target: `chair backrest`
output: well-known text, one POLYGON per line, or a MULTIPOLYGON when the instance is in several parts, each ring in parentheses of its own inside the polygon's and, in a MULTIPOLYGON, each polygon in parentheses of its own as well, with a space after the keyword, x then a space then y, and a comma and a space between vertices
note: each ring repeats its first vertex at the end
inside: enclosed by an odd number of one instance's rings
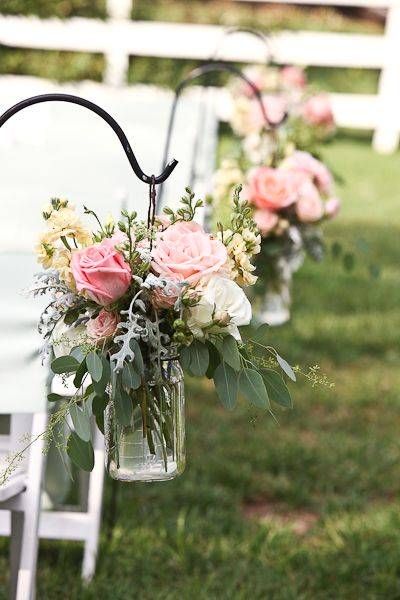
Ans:
POLYGON ((25 297, 23 292, 29 285, 37 268, 33 255, 25 253, 9 252, 0 252, 0 270, 3 282, 0 303, 0 414, 42 412, 45 407, 46 369, 40 364, 39 351, 42 342, 37 329, 37 322, 43 304, 41 300, 36 301, 32 298, 25 297))

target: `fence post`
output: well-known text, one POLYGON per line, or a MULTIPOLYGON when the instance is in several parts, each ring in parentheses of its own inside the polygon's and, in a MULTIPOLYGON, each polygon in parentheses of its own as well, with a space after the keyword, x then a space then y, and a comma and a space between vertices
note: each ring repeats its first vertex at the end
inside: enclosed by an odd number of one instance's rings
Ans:
MULTIPOLYGON (((105 55, 106 65, 104 77, 104 82, 109 85, 114 86, 120 86, 125 84, 127 80, 129 65, 129 55, 119 43, 118 35, 116 35, 112 41, 112 45, 108 49, 105 55)), ((132 0, 107 0, 107 14, 111 22, 123 24, 124 21, 130 20, 132 5, 132 0)))
POLYGON ((373 145, 374 149, 381 153, 390 153, 395 151, 399 143, 400 133, 400 118, 399 114, 400 92, 400 3, 396 1, 388 8, 385 31, 385 46, 384 63, 380 76, 378 94, 377 124, 373 139, 373 145))

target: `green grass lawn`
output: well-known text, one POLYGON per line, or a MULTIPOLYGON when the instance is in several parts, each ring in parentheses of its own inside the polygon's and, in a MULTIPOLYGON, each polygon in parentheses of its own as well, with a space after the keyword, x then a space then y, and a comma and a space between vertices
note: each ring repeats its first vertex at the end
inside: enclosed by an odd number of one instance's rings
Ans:
MULTIPOLYGON (((233 414, 223 410, 209 386, 187 382, 188 466, 184 475, 176 481, 160 484, 118 485, 118 514, 113 532, 108 530, 112 483, 107 482, 97 576, 86 589, 79 581, 81 546, 73 543, 41 542, 39 559, 38 598, 95 599, 123 600, 139 596, 144 599, 229 598, 325 599, 394 598, 400 597, 400 507, 397 499, 400 489, 399 307, 400 274, 398 264, 399 219, 398 212, 400 177, 398 170, 399 154, 391 157, 376 156, 368 141, 342 136, 324 150, 325 157, 345 179, 341 192, 345 206, 339 219, 327 227, 327 241, 339 240, 345 248, 357 250, 356 240, 361 238, 369 244, 368 254, 358 253, 355 270, 349 274, 330 256, 321 264, 308 263, 295 277, 293 319, 286 327, 271 330, 270 339, 293 363, 318 364, 335 384, 335 389, 313 388, 303 381, 294 387, 295 407, 292 412, 277 411, 278 425, 268 416, 251 411, 243 402, 233 414), (369 259, 379 263, 383 269, 379 279, 370 279, 366 267, 369 259)), ((1 541, 0 589, 6 584, 8 541, 1 541)))

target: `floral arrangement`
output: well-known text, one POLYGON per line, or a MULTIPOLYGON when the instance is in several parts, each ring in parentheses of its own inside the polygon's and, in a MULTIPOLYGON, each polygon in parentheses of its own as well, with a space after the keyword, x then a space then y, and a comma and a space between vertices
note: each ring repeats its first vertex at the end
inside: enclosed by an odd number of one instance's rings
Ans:
MULTIPOLYGON (((290 145, 298 149, 315 152, 316 144, 330 139, 335 132, 336 126, 329 98, 325 93, 314 90, 308 83, 304 70, 295 66, 286 66, 282 68, 270 66, 250 66, 242 72, 247 80, 251 81, 261 96, 267 118, 272 127, 278 129, 273 141, 284 146, 290 145)), ((242 139, 247 152, 255 163, 262 161, 271 148, 270 136, 265 136, 266 128, 265 117, 254 92, 246 82, 234 80, 230 85, 232 104, 230 124, 234 132, 242 139)))
POLYGON ((320 226, 325 220, 334 218, 340 210, 340 201, 335 195, 333 175, 319 158, 315 149, 315 143, 331 136, 335 128, 332 112, 326 96, 309 92, 304 70, 288 66, 280 69, 273 67, 251 67, 244 71, 246 79, 252 82, 261 95, 264 111, 250 86, 241 80, 230 84, 233 100, 231 127, 239 137, 239 149, 235 157, 223 160, 214 177, 213 191, 210 200, 220 220, 230 210, 229 199, 236 185, 244 184, 243 196, 253 209, 253 217, 262 237, 261 251, 256 260, 257 271, 260 276, 258 290, 264 294, 264 301, 258 312, 258 318, 271 324, 280 324, 289 318, 291 276, 303 263, 305 252, 318 261, 322 258, 324 249, 320 226))
POLYGON ((228 228, 219 227, 215 235, 208 233, 194 220, 196 211, 202 204, 188 188, 177 211, 167 208, 161 216, 153 215, 147 223, 139 220, 136 213, 123 210, 117 223, 110 216, 103 223, 94 212, 85 207, 84 214, 98 224, 92 232, 67 200, 53 199, 43 212, 46 228, 37 245, 37 257, 45 270, 37 275, 31 291, 36 296, 46 295, 49 301, 40 319, 39 330, 45 339, 43 354, 50 359, 51 371, 66 385, 72 385, 73 393, 50 393, 48 399, 62 406, 53 416, 46 435, 53 438, 55 423, 71 417, 74 426, 65 447, 72 461, 85 470, 93 469, 91 421, 93 415, 98 427, 106 436, 107 463, 110 474, 117 479, 168 479, 182 472, 184 464, 182 368, 191 375, 210 378, 223 405, 232 410, 240 393, 254 406, 271 412, 270 400, 287 407, 292 402, 284 378, 296 379, 293 369, 271 346, 265 345, 263 328, 250 337, 242 332, 252 319, 251 305, 242 288, 255 283, 253 259, 260 250, 261 240, 248 203, 239 198, 239 187, 234 194, 231 222, 228 228))

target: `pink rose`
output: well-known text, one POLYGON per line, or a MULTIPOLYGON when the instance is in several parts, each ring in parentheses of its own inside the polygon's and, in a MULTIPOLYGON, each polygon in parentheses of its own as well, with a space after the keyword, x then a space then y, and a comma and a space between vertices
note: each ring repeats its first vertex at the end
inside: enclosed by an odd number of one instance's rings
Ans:
POLYGON ((302 184, 299 190, 299 198, 296 204, 296 212, 297 216, 301 222, 308 223, 319 221, 324 215, 324 206, 316 186, 307 178, 302 184))
POLYGON ((304 69, 296 66, 291 65, 283 67, 280 71, 280 77, 282 85, 287 88, 299 88, 301 89, 305 87, 307 80, 304 69))
POLYGON ((307 152, 301 151, 296 151, 281 163, 281 168, 285 168, 300 171, 310 177, 322 193, 327 194, 330 192, 333 185, 332 175, 326 166, 307 152))
POLYGON ((226 248, 222 242, 213 238, 203 230, 199 224, 192 222, 177 222, 164 231, 158 233, 155 245, 152 254, 152 266, 154 271, 165 278, 177 281, 186 281, 194 286, 200 279, 217 272, 224 264, 228 257, 226 248))
POLYGON ((330 129, 334 128, 335 124, 330 99, 326 94, 319 94, 309 98, 304 104, 301 111, 303 117, 309 124, 317 126, 323 126, 330 129))
POLYGON ((259 167, 249 171, 248 184, 245 191, 247 199, 256 206, 261 209, 267 209, 271 211, 276 211, 285 208, 297 201, 299 181, 303 179, 301 175, 289 170, 267 167, 259 167))
POLYGON ((260 231, 260 233, 264 236, 270 232, 278 223, 279 218, 278 218, 277 214, 266 209, 259 209, 255 211, 253 216, 257 226, 260 231))
POLYGON ((129 265, 125 260, 122 254, 116 250, 115 245, 120 242, 106 237, 101 243, 90 246, 80 250, 73 251, 71 263, 72 273, 76 283, 77 290, 85 293, 88 298, 101 305, 106 306, 119 299, 129 288, 131 281, 131 270, 129 265))
POLYGON ((340 199, 336 197, 331 197, 333 198, 328 199, 326 203, 325 204, 325 215, 329 218, 335 218, 339 212, 341 207, 341 203, 340 199))
POLYGON ((102 308, 97 317, 88 321, 87 326, 87 333, 89 337, 96 341, 104 340, 113 336, 116 330, 119 319, 118 315, 113 312, 109 312, 102 308))

